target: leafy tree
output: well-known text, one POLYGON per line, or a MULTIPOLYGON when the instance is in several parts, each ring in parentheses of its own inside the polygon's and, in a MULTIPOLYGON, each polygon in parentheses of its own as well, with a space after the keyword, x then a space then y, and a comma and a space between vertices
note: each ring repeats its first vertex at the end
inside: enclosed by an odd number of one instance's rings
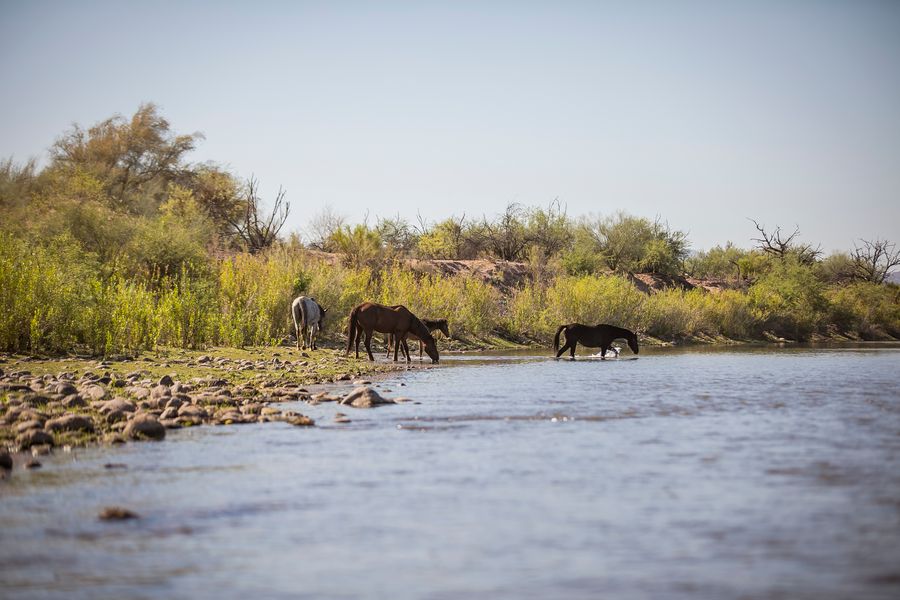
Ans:
POLYGON ((525 214, 524 208, 518 203, 510 203, 495 221, 489 221, 486 217, 482 221, 479 232, 487 248, 496 258, 509 261, 516 261, 522 258, 529 241, 525 225, 523 221, 525 214))
POLYGON ((561 207, 558 200, 554 200, 546 210, 539 208, 534 208, 528 211, 525 235, 528 243, 538 248, 545 258, 557 255, 570 246, 573 241, 573 229, 572 224, 565 211, 561 207))
POLYGON ((335 231, 326 243, 326 247, 329 251, 336 252, 343 255, 344 265, 353 267, 374 266, 380 262, 382 257, 382 241, 377 231, 372 230, 362 223, 352 227, 346 225, 335 231))
POLYGON ((747 255, 747 251, 736 247, 730 242, 726 242, 725 247, 717 246, 704 252, 699 252, 685 260, 685 271, 693 277, 729 279, 740 280, 741 276, 739 261, 747 255))
POLYGON ((51 168, 67 171, 76 169, 89 172, 102 182, 112 208, 133 213, 149 213, 158 206, 169 182, 177 180, 185 175, 184 156, 194 148, 202 134, 177 135, 172 132, 168 121, 161 116, 153 103, 141 105, 130 119, 117 115, 85 129, 76 124, 53 144, 51 151, 51 168))

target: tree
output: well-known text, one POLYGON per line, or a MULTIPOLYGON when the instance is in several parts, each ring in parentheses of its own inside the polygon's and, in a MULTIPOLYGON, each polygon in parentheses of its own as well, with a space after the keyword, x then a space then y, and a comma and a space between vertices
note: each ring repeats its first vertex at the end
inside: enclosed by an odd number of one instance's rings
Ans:
POLYGON ((186 169, 182 160, 203 136, 199 133, 178 136, 171 131, 169 122, 160 115, 156 106, 150 102, 141 105, 129 120, 118 114, 85 130, 75 123, 71 130, 58 139, 51 148, 51 166, 58 169, 81 169, 91 173, 102 181, 112 209, 150 214, 158 205, 170 181, 175 181, 184 176, 186 169))
POLYGON ((571 247, 573 241, 572 224, 565 211, 561 206, 557 198, 547 206, 546 210, 535 208, 528 212, 526 235, 528 241, 539 249, 545 258, 556 255, 565 249, 571 247))
POLYGON ((892 242, 877 239, 873 241, 861 240, 862 246, 855 246, 851 256, 853 263, 855 277, 860 280, 872 282, 878 284, 884 283, 892 268, 900 265, 900 250, 896 250, 896 245, 892 242))
POLYGON ((523 220, 524 209, 519 203, 509 203, 504 212, 498 216, 497 220, 492 222, 484 218, 481 225, 482 232, 488 248, 500 260, 515 261, 520 259, 529 241, 523 220))
POLYGON ((813 247, 809 244, 800 244, 794 241, 800 233, 798 226, 789 236, 784 237, 780 226, 776 227, 774 231, 767 232, 764 225, 761 225, 753 219, 749 219, 760 234, 761 238, 752 238, 757 244, 757 248, 765 253, 782 261, 790 254, 796 255, 801 264, 813 265, 822 253, 821 246, 813 247))
POLYGON ((335 233, 343 228, 347 219, 342 215, 337 214, 330 206, 326 206, 317 214, 313 218, 307 227, 307 232, 310 240, 309 245, 313 248, 324 251, 328 251, 327 245, 329 241, 335 233))
POLYGON ((255 253, 270 247, 277 239, 279 233, 286 221, 290 210, 290 204, 284 201, 285 191, 280 187, 276 197, 271 212, 267 215, 261 212, 261 200, 257 193, 258 181, 253 176, 248 180, 243 202, 241 218, 228 221, 242 241, 250 253, 255 253))

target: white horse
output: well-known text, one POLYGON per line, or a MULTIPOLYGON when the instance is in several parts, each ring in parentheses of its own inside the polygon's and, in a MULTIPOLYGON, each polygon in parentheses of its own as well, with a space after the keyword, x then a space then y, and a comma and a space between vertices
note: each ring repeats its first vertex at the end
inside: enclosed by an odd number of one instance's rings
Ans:
POLYGON ((316 349, 316 336, 323 326, 327 309, 322 308, 312 297, 300 296, 293 300, 291 310, 296 332, 298 350, 307 348, 316 349))

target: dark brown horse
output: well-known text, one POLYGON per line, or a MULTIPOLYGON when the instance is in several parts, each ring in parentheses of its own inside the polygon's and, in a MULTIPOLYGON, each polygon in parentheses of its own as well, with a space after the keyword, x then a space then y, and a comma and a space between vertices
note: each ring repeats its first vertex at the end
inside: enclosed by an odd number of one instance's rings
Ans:
POLYGON ((557 359, 569 348, 571 357, 574 358, 576 345, 580 343, 585 346, 593 348, 601 347, 601 358, 604 358, 612 342, 616 339, 625 339, 633 352, 638 355, 639 349, 636 333, 626 329, 606 324, 591 326, 576 323, 559 326, 554 339, 554 350, 557 350, 557 359), (565 345, 560 349, 560 334, 565 330, 565 345))
POLYGON ((361 333, 365 332, 365 347, 370 360, 375 361, 371 349, 371 340, 373 332, 392 334, 394 338, 394 361, 398 361, 398 353, 402 343, 407 362, 411 362, 406 341, 407 335, 412 334, 424 342, 426 352, 435 364, 439 361, 439 356, 434 339, 425 324, 405 307, 401 305, 392 307, 366 302, 355 307, 350 314, 348 332, 348 343, 345 355, 348 355, 355 342, 356 352, 356 357, 359 358, 359 344, 361 333))
MULTIPOLYGON (((447 319, 421 319, 424 325, 428 328, 429 332, 440 331, 448 338, 450 337, 447 319)), ((407 336, 410 341, 419 341, 419 358, 422 359, 423 349, 423 342, 418 337, 411 333, 407 336)), ((388 334, 387 339, 387 346, 386 353, 389 357, 391 347, 393 344, 392 334, 388 334)), ((395 308, 400 305, 395 306, 390 307, 395 308)))

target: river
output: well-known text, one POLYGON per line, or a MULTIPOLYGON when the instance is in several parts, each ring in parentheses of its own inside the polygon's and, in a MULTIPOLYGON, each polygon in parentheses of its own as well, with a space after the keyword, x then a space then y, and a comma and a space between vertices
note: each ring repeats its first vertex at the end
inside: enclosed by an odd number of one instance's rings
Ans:
POLYGON ((900 598, 900 345, 835 348, 703 348, 684 351, 644 349, 636 360, 626 348, 617 360, 554 360, 534 352, 446 356, 438 368, 421 368, 377 382, 385 396, 409 396, 417 402, 362 410, 330 404, 287 406, 317 419, 318 428, 298 428, 283 423, 173 430, 164 442, 80 449, 43 458, 43 469, 17 472, 0 486, 0 596, 7 598, 431 598, 711 598, 900 598), (96 516, 109 505, 125 506, 141 515, 139 520, 105 523, 96 516), (348 414, 350 423, 335 423, 337 410, 348 414))

